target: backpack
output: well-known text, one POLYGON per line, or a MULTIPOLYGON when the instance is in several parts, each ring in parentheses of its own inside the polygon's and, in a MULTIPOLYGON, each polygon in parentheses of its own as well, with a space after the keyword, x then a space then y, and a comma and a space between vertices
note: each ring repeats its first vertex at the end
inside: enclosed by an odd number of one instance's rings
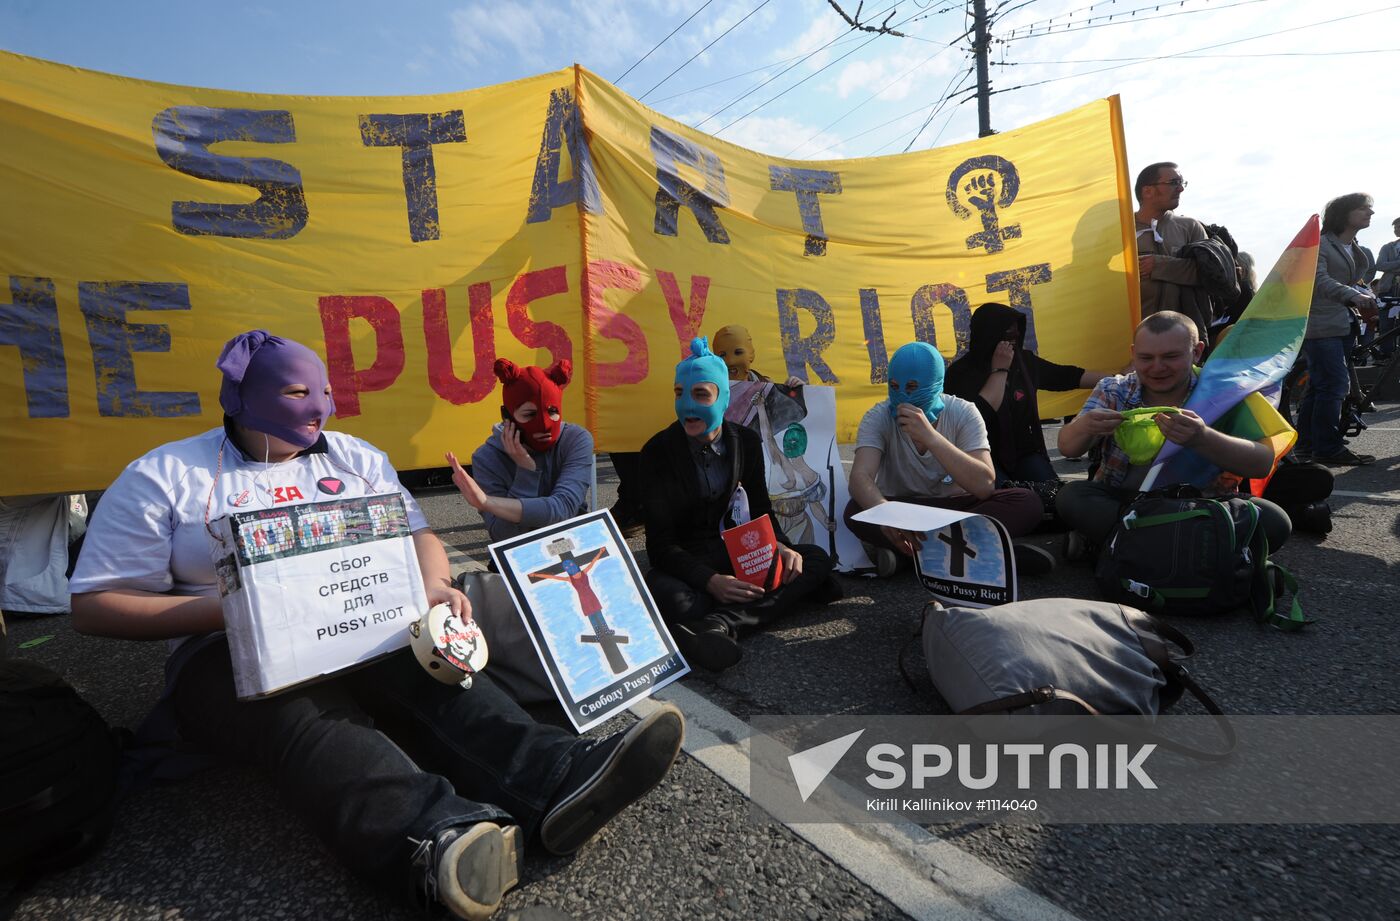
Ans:
POLYGON ((1217 319, 1228 316, 1240 296, 1240 288, 1233 254, 1225 242, 1213 236, 1206 239, 1189 243, 1179 249, 1178 256, 1190 260, 1196 265, 1198 286, 1195 303, 1198 323, 1203 323, 1203 332, 1215 325, 1217 319))
POLYGON ((1212 615, 1249 607, 1259 620, 1283 630, 1298 630, 1308 622, 1303 616, 1293 575, 1268 559, 1269 548, 1256 505, 1243 496, 1205 498, 1192 486, 1175 486, 1142 494, 1125 508, 1104 544, 1094 574, 1105 599, 1136 605, 1157 614, 1212 615), (1290 610, 1281 613, 1274 602, 1285 589, 1292 595, 1290 610))
POLYGON ((46 668, 27 660, 0 660, 0 880, 26 881, 40 873, 73 865, 96 853, 109 829, 115 811, 122 737, 66 681, 46 668))
POLYGON ((1204 240, 1191 242, 1182 247, 1179 253, 1181 257, 1191 259, 1196 265, 1198 283, 1219 303, 1229 306, 1240 296, 1240 289, 1234 256, 1226 242, 1217 238, 1209 237, 1204 240))
MULTIPOLYGON (((1226 742, 1224 750, 1207 751, 1158 737, 1161 746, 1197 758, 1217 760, 1228 756, 1235 746, 1235 731, 1220 709, 1179 661, 1195 653, 1193 643, 1173 627, 1135 608, 1111 603, 1068 598, 1046 598, 983 608, 945 608, 935 601, 925 606, 921 629, 910 642, 921 641, 930 678, 938 692, 957 715, 1025 712, 1035 715, 1127 715, 1154 716, 1172 707, 1187 690, 1213 715, 1226 742), (1172 655, 1174 645, 1182 655, 1172 655)), ((899 668, 912 689, 918 691, 904 664, 908 643, 899 656, 899 668)))

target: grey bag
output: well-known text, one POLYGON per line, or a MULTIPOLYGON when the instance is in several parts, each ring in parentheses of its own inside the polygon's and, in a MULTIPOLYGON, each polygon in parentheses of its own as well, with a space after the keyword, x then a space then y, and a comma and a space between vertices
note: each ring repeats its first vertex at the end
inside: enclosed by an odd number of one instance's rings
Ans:
POLYGON ((1070 715, 1086 712, 1123 715, 1154 715, 1181 695, 1179 685, 1171 701, 1162 701, 1168 679, 1158 658, 1166 658, 1165 647, 1149 614, 1116 604, 1075 599, 1039 599, 980 609, 931 606, 924 611, 923 644, 928 666, 936 688, 955 712, 963 713, 1047 686, 1071 694, 1034 704, 1031 713, 1070 715), (1155 656, 1147 652, 1142 634, 1160 650, 1155 656))
POLYGON ((454 580, 457 587, 467 595, 472 607, 472 615, 487 640, 490 656, 483 673, 517 702, 525 706, 558 701, 525 626, 515 606, 502 576, 493 572, 468 570, 462 573, 454 580))
POLYGON ((1185 657, 1194 653, 1194 644, 1176 629, 1139 610, 1113 603, 1054 597, 985 608, 946 608, 934 601, 925 606, 922 637, 928 668, 936 689, 957 714, 970 715, 1019 711, 1048 715, 1155 715, 1175 704, 1188 689, 1216 719, 1227 744, 1223 751, 1209 752, 1156 736, 1162 747, 1208 761, 1228 757, 1235 745, 1235 731, 1221 710, 1169 652, 1168 643, 1177 646, 1185 657))

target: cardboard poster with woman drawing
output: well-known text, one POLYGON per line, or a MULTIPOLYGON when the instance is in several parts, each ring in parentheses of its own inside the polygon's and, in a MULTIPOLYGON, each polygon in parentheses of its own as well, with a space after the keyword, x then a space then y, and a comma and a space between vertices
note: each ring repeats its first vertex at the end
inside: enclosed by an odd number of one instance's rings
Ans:
POLYGON ((830 553, 838 571, 847 572, 872 566, 859 540, 846 527, 841 517, 849 497, 846 476, 837 445, 835 392, 833 388, 807 385, 792 387, 777 382, 731 381, 727 419, 758 431, 765 445, 764 458, 772 512, 793 544, 815 544, 830 553))
POLYGON ((584 731, 690 671, 669 634, 626 543, 608 511, 600 510, 490 545, 490 550, 560 702, 577 730, 584 731))

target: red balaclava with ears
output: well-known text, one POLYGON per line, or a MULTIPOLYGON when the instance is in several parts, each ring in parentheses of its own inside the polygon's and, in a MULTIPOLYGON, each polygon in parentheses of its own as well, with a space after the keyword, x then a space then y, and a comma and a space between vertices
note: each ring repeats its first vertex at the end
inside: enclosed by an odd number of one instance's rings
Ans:
POLYGON ((533 402, 538 410, 534 418, 526 423, 516 423, 522 433, 524 446, 538 451, 549 450, 558 441, 562 426, 562 419, 551 418, 551 413, 562 413, 562 388, 571 381, 572 363, 567 359, 561 359, 545 370, 535 366, 518 366, 507 359, 496 359, 493 372, 502 383, 503 412, 512 420, 517 409, 526 402, 533 402), (535 434, 548 434, 548 439, 536 439, 535 434))

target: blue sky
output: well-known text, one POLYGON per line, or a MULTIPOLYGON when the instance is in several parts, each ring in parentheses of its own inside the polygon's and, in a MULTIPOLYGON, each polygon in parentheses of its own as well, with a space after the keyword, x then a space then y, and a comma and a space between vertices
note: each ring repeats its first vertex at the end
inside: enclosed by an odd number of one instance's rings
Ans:
MULTIPOLYGON (((968 140, 977 133, 975 103, 934 107, 965 76, 966 43, 945 46, 967 28, 962 3, 951 0, 867 0, 864 16, 889 11, 907 38, 853 33, 825 0, 508 0, 448 3, 295 2, 286 4, 8 1, 0 7, 0 49, 144 79, 251 91, 323 95, 394 95, 452 91, 503 82, 577 62, 614 81, 694 12, 696 16, 618 84, 664 113, 752 149, 800 158, 879 155, 968 140), (709 51, 670 74, 713 41, 709 51)), ((1359 239, 1374 250, 1391 238, 1390 221, 1400 215, 1392 152, 1400 148, 1400 122, 1394 115, 1400 4, 1377 0, 1030 0, 988 0, 989 9, 1001 8, 993 54, 992 127, 1015 128, 1115 92, 1123 96, 1130 171, 1155 160, 1177 160, 1189 181, 1180 212, 1228 226, 1265 272, 1309 214, 1335 195, 1360 190, 1376 196, 1378 215, 1359 239)))

